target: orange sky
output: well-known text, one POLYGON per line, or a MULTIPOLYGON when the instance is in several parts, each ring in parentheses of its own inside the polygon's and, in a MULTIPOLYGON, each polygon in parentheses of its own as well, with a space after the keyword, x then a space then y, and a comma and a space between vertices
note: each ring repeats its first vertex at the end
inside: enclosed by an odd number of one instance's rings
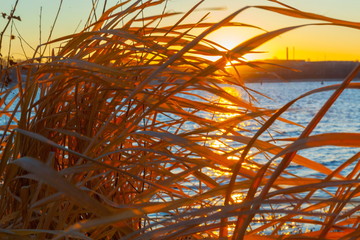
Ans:
MULTIPOLYGON (((286 59, 286 46, 289 50, 289 58, 317 61, 330 60, 360 60, 360 30, 331 26, 313 26, 291 31, 256 49, 267 53, 247 55, 248 60, 271 58, 286 59)), ((16 14, 22 17, 22 22, 16 22, 16 26, 20 33, 33 48, 39 43, 39 21, 40 9, 42 5, 42 41, 46 40, 58 6, 60 1, 32 0, 20 0, 16 14)), ((358 11, 360 7, 360 0, 283 0, 282 2, 303 10, 346 20, 360 22, 360 15, 358 11)), ((64 0, 60 17, 54 31, 53 38, 72 33, 79 27, 83 26, 91 9, 91 1, 85 0, 64 0)), ((206 21, 216 22, 240 8, 250 5, 264 5, 279 6, 266 0, 205 0, 196 12, 190 16, 188 20, 193 22, 197 21, 208 12, 211 12, 206 21), (221 10, 215 10, 211 8, 221 8, 221 10)), ((258 26, 268 31, 274 30, 283 27, 297 25, 310 22, 304 20, 296 19, 253 8, 242 12, 235 20, 241 22, 258 26)), ((230 48, 247 39, 263 32, 259 30, 240 28, 224 28, 208 38, 230 48)), ((192 0, 169 0, 166 8, 169 12, 189 10, 196 2, 192 0)), ((20 47, 20 42, 17 38, 12 44, 12 55, 16 58, 24 58, 24 54, 20 47)), ((4 3, 0 12, 9 12, 16 0, 10 0, 4 3)), ((2 54, 7 55, 9 32, 4 39, 2 54)), ((161 8, 144 11, 145 15, 161 14, 161 8)), ((30 55, 31 49, 24 44, 25 52, 30 55)), ((3 26, 6 20, 0 19, 0 30, 3 26)), ((108 7, 119 1, 109 0, 108 7)), ((169 19, 165 24, 172 24, 171 19, 169 19)), ((17 34, 13 28, 13 35, 17 34)), ((104 1, 99 1, 101 6, 104 1)))
MULTIPOLYGON (((255 50, 267 52, 262 54, 257 54, 247 55, 248 59, 262 59, 271 58, 286 59, 286 50, 288 47, 288 55, 289 59, 300 59, 316 61, 331 60, 349 60, 353 61, 360 60, 360 30, 336 26, 308 26, 291 31, 278 37, 263 45, 255 50)), ((357 11, 360 9, 360 1, 356 0, 303 0, 299 1, 293 0, 288 0, 283 2, 304 11, 312 12, 318 14, 349 21, 360 22, 360 16, 357 11)), ((317 22, 292 18, 271 12, 254 9, 249 9, 239 15, 236 20, 240 22, 256 25, 268 31, 275 30, 279 28, 317 22)), ((263 33, 258 30, 239 28, 229 28, 220 30, 217 34, 212 35, 211 39, 221 43, 226 46, 231 47, 235 46, 238 41, 243 41, 251 37, 263 33)), ((227 9, 213 14, 217 17, 223 15, 225 12, 229 14, 237 9, 247 5, 265 5, 280 6, 275 4, 271 4, 267 1, 256 0, 250 1, 239 1, 223 0, 222 3, 227 9)))

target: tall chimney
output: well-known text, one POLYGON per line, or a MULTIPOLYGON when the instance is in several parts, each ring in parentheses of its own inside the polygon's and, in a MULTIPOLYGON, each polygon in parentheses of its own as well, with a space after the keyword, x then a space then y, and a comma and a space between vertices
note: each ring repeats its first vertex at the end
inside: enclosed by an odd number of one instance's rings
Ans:
POLYGON ((290 48, 286 47, 286 59, 288 62, 289 58, 289 49, 290 48))

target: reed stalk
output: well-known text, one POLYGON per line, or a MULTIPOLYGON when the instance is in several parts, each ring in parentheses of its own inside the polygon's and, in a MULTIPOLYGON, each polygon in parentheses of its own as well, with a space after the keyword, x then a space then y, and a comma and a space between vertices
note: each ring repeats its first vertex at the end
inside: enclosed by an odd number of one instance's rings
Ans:
MULTIPOLYGON (((239 10, 216 23, 199 22, 192 24, 184 23, 188 16, 196 10, 202 1, 184 14, 162 12, 154 16, 144 16, 144 10, 168 1, 128 1, 112 6, 82 31, 45 43, 50 44, 62 43, 60 50, 52 56, 41 61, 29 60, 16 66, 18 81, 16 85, 1 93, 1 118, 6 122, 1 126, 0 159, 0 237, 4 239, 241 239, 353 239, 359 238, 359 153, 347 159, 335 170, 300 155, 297 150, 327 146, 360 147, 360 133, 328 133, 310 136, 311 131, 344 88, 360 88, 360 83, 351 82, 359 67, 340 85, 324 87, 305 93, 277 110, 265 109, 226 90, 224 84, 247 92, 251 92, 236 75, 232 75, 227 65, 230 60, 238 62, 232 66, 247 65, 254 67, 254 63, 244 61, 243 56, 264 43, 286 32, 311 25, 336 25, 359 29, 359 24, 304 12, 281 3, 279 7, 249 6, 239 10), (250 8, 258 8, 278 14, 327 22, 294 26, 263 33, 239 44, 229 51, 206 38, 222 27, 259 28, 232 20, 250 8), (296 125, 280 116, 298 101, 317 93, 335 90, 336 94, 305 129, 304 134, 282 146, 259 138, 278 121, 296 125), (287 168, 290 162, 325 176, 324 178, 295 176, 287 168), (180 15, 179 20, 172 26, 164 26, 165 18, 180 15), (249 121, 261 124, 256 132, 248 125, 249 121), (260 155, 271 158, 265 162, 258 161, 260 155), (219 60, 212 62, 206 56, 217 56, 219 60), (194 29, 203 31, 197 35, 191 34, 194 29), (315 230, 307 231, 305 226, 310 226, 315 230), (318 197, 317 192, 322 192, 322 197, 318 197)), ((94 8, 99 1, 93 1, 94 8)))

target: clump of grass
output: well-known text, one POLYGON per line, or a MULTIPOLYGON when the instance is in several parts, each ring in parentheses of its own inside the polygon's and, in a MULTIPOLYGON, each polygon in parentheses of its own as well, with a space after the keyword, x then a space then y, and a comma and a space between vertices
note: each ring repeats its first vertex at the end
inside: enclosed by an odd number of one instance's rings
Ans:
MULTIPOLYGON (((208 34, 227 26, 256 27, 233 22, 232 18, 248 8, 242 9, 215 24, 201 22, 189 25, 182 22, 199 6, 196 5, 175 24, 166 28, 157 23, 171 14, 142 17, 143 10, 164 1, 128 2, 111 7, 99 20, 83 31, 48 43, 66 42, 57 53, 40 63, 26 62, 20 66, 29 69, 26 76, 18 71, 19 83, 10 91, 2 93, 2 117, 8 120, 2 127, 0 175, 0 235, 5 238, 40 239, 181 239, 186 236, 195 239, 285 239, 289 232, 283 230, 290 226, 300 230, 292 232, 293 238, 354 239, 360 234, 356 203, 359 188, 358 163, 345 177, 341 172, 359 159, 358 153, 333 171, 320 164, 296 154, 299 149, 329 145, 359 147, 359 135, 355 133, 332 133, 310 136, 311 131, 343 89, 349 87, 358 88, 359 84, 351 82, 359 67, 339 86, 326 87, 304 94, 275 112, 254 106, 246 100, 228 93, 220 85, 230 84, 248 91, 237 76, 230 76, 225 67, 229 60, 237 59, 240 64, 248 64, 241 57, 263 43, 283 33, 301 27, 296 26, 265 33, 246 41, 229 51, 206 39, 208 34), (317 92, 338 89, 300 137, 287 146, 279 146, 257 139, 278 119, 285 121, 281 116, 295 101, 317 92), (287 172, 286 168, 291 161, 326 175, 325 179, 300 178, 287 172), (255 162, 249 149, 273 156, 267 163, 255 162), (261 128, 252 136, 244 123, 251 120, 261 123, 261 128), (313 232, 300 231, 304 224, 319 227, 313 232), (206 29, 195 37, 190 31, 195 28, 206 29), (206 59, 208 55, 221 57, 216 63, 206 59), (329 198, 317 198, 315 192, 324 192, 329 198), (327 189, 336 187, 336 191, 330 193, 327 189), (223 102, 210 100, 215 96, 223 102), (272 164, 280 158, 280 165, 272 164), (215 116, 228 115, 226 119, 215 116)), ((326 21, 332 24, 358 28, 358 24, 332 19, 283 6, 260 8, 292 16, 326 21)))

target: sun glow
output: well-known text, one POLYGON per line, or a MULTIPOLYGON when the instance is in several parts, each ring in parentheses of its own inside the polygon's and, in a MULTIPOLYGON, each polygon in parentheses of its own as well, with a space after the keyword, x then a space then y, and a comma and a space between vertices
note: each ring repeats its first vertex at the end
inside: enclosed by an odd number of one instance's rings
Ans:
MULTIPOLYGON (((233 49, 242 43, 246 41, 259 34, 259 30, 249 29, 250 28, 230 27, 220 29, 213 33, 209 35, 208 39, 219 45, 220 46, 216 46, 217 49, 224 52, 229 51, 233 49)), ((248 53, 241 56, 241 60, 246 61, 250 61, 263 58, 262 54, 264 49, 260 49, 258 52, 256 48, 256 52, 248 53)), ((207 59, 215 61, 221 57, 212 57, 207 59)), ((236 59, 234 62, 236 63, 236 59)), ((230 65, 230 63, 227 64, 230 65)))
MULTIPOLYGON (((216 149, 217 154, 225 154, 236 149, 236 148, 241 147, 237 143, 238 147, 234 147, 234 141, 231 139, 226 137, 222 138, 222 135, 232 136, 232 134, 228 132, 228 129, 221 129, 221 128, 215 133, 216 137, 207 138, 207 142, 212 149, 216 149)), ((211 101, 215 104, 222 107, 230 110, 226 112, 224 111, 220 113, 214 113, 213 118, 220 122, 226 121, 232 118, 238 117, 241 113, 237 111, 239 107, 232 102, 225 98, 220 97, 211 101)), ((223 90, 230 95, 237 98, 242 98, 242 93, 235 87, 223 86, 222 89, 223 90)), ((233 129, 237 131, 247 127, 250 124, 246 122, 238 122, 237 126, 233 126, 233 129)), ((241 159, 238 154, 242 154, 242 150, 238 150, 236 155, 231 155, 227 156, 228 161, 229 160, 237 161, 241 159)), ((256 168, 258 167, 253 165, 246 162, 247 163, 243 163, 243 167, 250 169, 256 168)))

